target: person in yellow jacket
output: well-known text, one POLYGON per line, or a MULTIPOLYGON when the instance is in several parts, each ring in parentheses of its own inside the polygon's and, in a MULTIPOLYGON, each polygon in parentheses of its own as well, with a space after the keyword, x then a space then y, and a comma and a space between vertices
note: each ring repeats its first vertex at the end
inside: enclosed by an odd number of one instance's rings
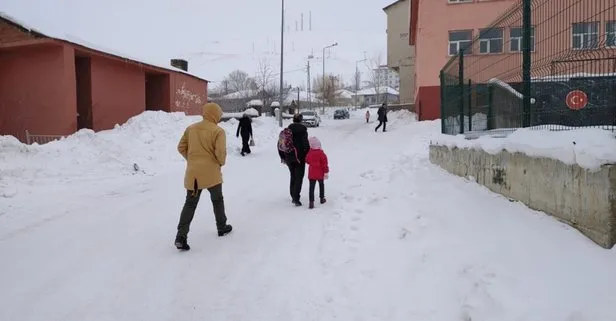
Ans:
POLYGON ((203 106, 203 120, 188 127, 184 132, 177 147, 178 151, 187 161, 184 184, 187 191, 186 198, 180 217, 175 242, 175 246, 182 251, 191 249, 187 242, 187 237, 202 191, 206 188, 210 195, 219 236, 224 236, 232 231, 232 226, 227 224, 222 189, 222 176, 221 167, 225 165, 227 152, 226 147, 226 132, 218 125, 222 116, 222 109, 217 103, 208 103, 203 106))

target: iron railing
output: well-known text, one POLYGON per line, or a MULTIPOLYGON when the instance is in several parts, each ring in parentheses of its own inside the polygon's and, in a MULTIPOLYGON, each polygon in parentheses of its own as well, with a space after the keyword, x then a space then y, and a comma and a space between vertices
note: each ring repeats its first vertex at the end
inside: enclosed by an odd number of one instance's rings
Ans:
POLYGON ((471 131, 483 131, 497 129, 513 129, 525 127, 557 129, 567 129, 573 127, 597 127, 614 130, 616 125, 616 0, 521 0, 505 12, 491 24, 483 29, 450 33, 449 51, 454 55, 440 72, 441 86, 441 110, 442 132, 448 134, 459 134, 471 131))

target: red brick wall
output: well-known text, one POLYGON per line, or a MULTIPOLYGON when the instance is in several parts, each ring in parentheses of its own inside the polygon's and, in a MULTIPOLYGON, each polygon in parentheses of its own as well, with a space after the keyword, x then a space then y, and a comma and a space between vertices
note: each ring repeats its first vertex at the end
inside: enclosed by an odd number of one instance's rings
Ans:
POLYGON ((25 130, 29 130, 33 134, 65 135, 73 133, 76 128, 76 107, 74 71, 74 65, 71 64, 74 53, 71 47, 58 45, 33 47, 0 52, 0 135, 13 135, 25 142, 25 130))
POLYGON ((26 40, 34 39, 35 37, 30 34, 25 32, 19 28, 13 25, 0 18, 0 44, 4 44, 16 42, 26 40))
POLYGON ((440 86, 425 86, 418 89, 418 94, 416 100, 416 108, 419 120, 421 121, 426 120, 435 120, 440 118, 440 105, 441 101, 440 96, 440 86))
POLYGON ((122 124, 132 117, 145 111, 146 98, 145 91, 145 74, 143 70, 137 66, 114 60, 103 57, 94 56, 91 60, 92 92, 93 130, 98 131, 112 128, 117 124, 122 124))
POLYGON ((207 102, 207 83, 190 76, 179 73, 171 73, 171 112, 184 112, 188 115, 201 115, 201 106, 207 102))

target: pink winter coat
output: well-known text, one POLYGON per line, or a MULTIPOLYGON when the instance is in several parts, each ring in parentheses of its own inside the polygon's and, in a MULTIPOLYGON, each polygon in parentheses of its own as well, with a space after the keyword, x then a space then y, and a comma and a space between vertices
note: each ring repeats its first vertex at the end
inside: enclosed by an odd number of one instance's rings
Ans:
POLYGON ((306 157, 306 162, 309 166, 308 176, 309 180, 323 180, 325 175, 325 174, 329 173, 328 160, 326 155, 322 149, 320 141, 315 137, 311 137, 309 140, 310 145, 310 149, 306 157))

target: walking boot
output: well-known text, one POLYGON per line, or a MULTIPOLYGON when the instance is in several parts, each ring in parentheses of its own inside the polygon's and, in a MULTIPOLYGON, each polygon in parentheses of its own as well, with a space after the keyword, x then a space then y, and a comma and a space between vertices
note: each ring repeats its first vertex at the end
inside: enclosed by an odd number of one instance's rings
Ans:
POLYGON ((187 242, 187 237, 177 236, 175 240, 175 245, 178 250, 186 251, 190 250, 190 247, 187 242))
POLYGON ((223 227, 218 229, 218 236, 220 237, 224 236, 232 231, 232 226, 228 224, 223 227))

